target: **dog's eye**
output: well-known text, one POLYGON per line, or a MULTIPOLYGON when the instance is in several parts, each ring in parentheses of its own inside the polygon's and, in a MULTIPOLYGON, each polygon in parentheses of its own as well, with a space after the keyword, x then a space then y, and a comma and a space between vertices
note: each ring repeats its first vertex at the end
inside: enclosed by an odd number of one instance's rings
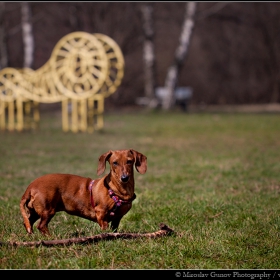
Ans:
POLYGON ((128 164, 132 164, 134 162, 132 160, 128 160, 127 163, 128 164))
POLYGON ((114 160, 113 165, 117 166, 118 164, 119 163, 115 161, 114 160))

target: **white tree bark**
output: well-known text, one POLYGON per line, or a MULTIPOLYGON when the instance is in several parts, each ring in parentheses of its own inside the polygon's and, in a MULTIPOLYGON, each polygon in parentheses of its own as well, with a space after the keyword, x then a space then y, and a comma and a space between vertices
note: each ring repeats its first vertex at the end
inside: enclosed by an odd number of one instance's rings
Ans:
POLYGON ((6 36, 4 24, 5 3, 6 2, 0 2, 0 69, 7 67, 8 63, 8 57, 6 40, 6 36))
POLYGON ((24 46, 24 58, 23 67, 26 68, 24 67, 32 68, 33 60, 34 46, 34 42, 32 26, 31 19, 31 10, 30 6, 28 2, 21 2, 22 25, 23 44, 24 46))
POLYGON ((144 66, 145 84, 144 86, 145 90, 145 96, 148 100, 148 107, 155 107, 155 95, 154 91, 155 83, 155 61, 154 40, 154 36, 153 13, 153 7, 150 3, 146 3, 141 6, 141 8, 143 23, 144 36, 143 53, 144 66))
POLYGON ((194 18, 196 10, 197 2, 187 2, 185 9, 185 14, 183 22, 181 34, 179 40, 179 44, 175 52, 174 60, 172 64, 169 68, 167 74, 165 82, 165 86, 167 94, 163 100, 162 104, 162 108, 166 110, 170 109, 174 106, 175 102, 175 90, 180 69, 186 56, 190 42, 191 37, 194 25, 194 18))

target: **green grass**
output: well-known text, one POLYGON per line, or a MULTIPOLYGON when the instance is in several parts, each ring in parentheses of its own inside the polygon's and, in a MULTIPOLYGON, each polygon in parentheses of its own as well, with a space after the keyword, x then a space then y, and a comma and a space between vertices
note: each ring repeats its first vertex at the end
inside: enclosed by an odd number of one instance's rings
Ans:
MULTIPOLYGON (((103 130, 92 134, 80 133, 62 133, 60 115, 46 113, 41 116, 40 129, 36 131, 16 132, 0 132, 0 241, 36 241, 44 239, 35 227, 34 236, 29 236, 25 231, 19 209, 19 201, 28 184, 37 177, 52 172, 69 173, 96 178, 97 162, 100 155, 110 149, 133 148, 146 155, 148 159, 148 171, 143 176, 135 171, 136 191, 137 197, 130 212, 121 220, 119 232, 149 232, 158 231, 161 221, 176 231, 175 235, 151 240, 147 239, 103 241, 96 244, 33 248, 23 247, 13 248, 6 246, 0 247, 0 269, 261 269, 278 269, 280 265, 279 255, 280 213, 279 193, 280 189, 280 114, 198 114, 151 112, 134 113, 115 113, 105 114, 105 125, 103 130)), ((49 226, 54 239, 91 236, 102 232, 98 225, 89 221, 60 212, 54 217, 49 226)))

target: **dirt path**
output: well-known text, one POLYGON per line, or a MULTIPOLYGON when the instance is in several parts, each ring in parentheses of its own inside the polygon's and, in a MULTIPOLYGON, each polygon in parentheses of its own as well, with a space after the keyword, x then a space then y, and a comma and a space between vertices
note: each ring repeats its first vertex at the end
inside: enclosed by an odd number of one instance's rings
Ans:
POLYGON ((270 104, 262 104, 242 105, 208 105, 194 106, 190 105, 189 108, 189 112, 229 112, 234 113, 232 112, 253 113, 280 113, 280 104, 278 103, 272 103, 270 104))

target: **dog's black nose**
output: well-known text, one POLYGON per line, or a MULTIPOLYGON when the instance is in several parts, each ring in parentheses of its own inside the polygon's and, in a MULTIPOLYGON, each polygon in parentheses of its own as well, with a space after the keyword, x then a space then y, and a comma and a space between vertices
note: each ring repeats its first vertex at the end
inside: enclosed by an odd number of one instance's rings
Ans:
POLYGON ((122 183, 123 182, 127 182, 129 180, 129 176, 127 175, 122 175, 121 178, 122 183))

